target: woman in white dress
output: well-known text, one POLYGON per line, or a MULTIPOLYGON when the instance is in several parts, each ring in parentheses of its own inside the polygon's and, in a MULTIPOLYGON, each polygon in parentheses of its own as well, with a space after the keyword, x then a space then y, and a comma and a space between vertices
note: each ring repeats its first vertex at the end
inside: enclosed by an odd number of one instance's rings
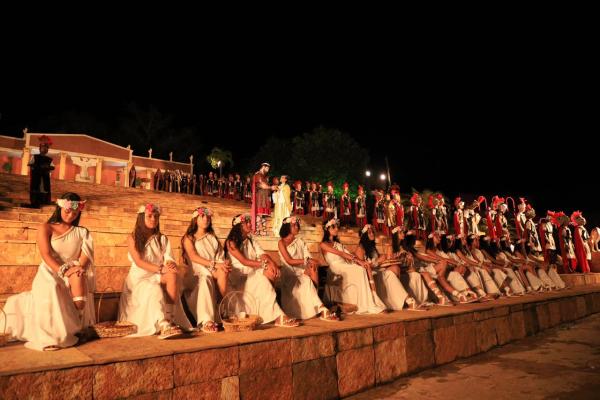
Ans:
POLYGON ((158 339, 174 338, 182 335, 184 330, 190 330, 191 326, 182 307, 180 296, 181 281, 178 276, 177 269, 168 237, 160 232, 159 220, 161 212, 160 206, 150 203, 139 207, 134 232, 127 237, 128 247, 128 255, 131 265, 120 299, 119 308, 119 320, 131 322, 137 326, 137 333, 130 336, 148 336, 159 333, 158 339))
MULTIPOLYGON (((493 279, 500 293, 504 293, 507 297, 511 297, 513 295, 513 291, 510 286, 511 278, 504 272, 502 267, 488 260, 480 249, 479 235, 473 235, 475 234, 469 236, 466 240, 470 255, 466 256, 476 263, 480 268, 485 270, 493 279)), ((493 291, 493 287, 491 286, 486 286, 486 290, 488 293, 493 291)))
POLYGON ((225 256, 229 258, 233 267, 229 275, 229 282, 231 289, 249 293, 256 303, 257 310, 255 310, 265 324, 275 321, 275 326, 284 327, 295 327, 300 325, 296 319, 287 316, 276 302, 276 293, 272 285, 280 276, 280 269, 267 253, 263 251, 258 242, 254 241, 250 235, 252 228, 250 214, 240 214, 235 216, 232 222, 232 228, 225 242, 225 256))
POLYGON ((283 220, 291 215, 292 210, 291 195, 290 197, 291 191, 289 186, 287 183, 288 175, 282 175, 280 179, 280 184, 277 191, 273 193, 274 204, 273 223, 273 232, 275 236, 278 236, 283 220))
POLYGON ((32 284, 32 290, 8 298, 4 310, 7 316, 7 332, 17 339, 26 342, 25 347, 36 350, 55 350, 75 345, 79 340, 77 336, 82 330, 95 323, 94 304, 95 276, 93 262, 93 244, 91 235, 87 229, 78 225, 85 203, 76 193, 65 193, 57 202, 57 207, 47 223, 41 224, 36 238, 42 260, 32 284))
POLYGON ((423 251, 419 251, 416 247, 416 238, 415 231, 411 230, 405 233, 402 228, 398 227, 393 230, 392 243, 392 252, 398 253, 405 249, 412 257, 407 257, 406 261, 412 269, 418 272, 436 297, 438 306, 455 306, 442 289, 451 294, 455 290, 448 282, 445 278, 447 274, 448 264, 445 260, 441 260, 436 257, 435 258, 423 251))
POLYGON ((200 207, 193 212, 191 221, 182 240, 182 256, 188 268, 184 285, 184 298, 201 331, 207 333, 213 333, 218 331, 218 327, 215 322, 219 317, 216 312, 217 296, 225 296, 227 289, 227 281, 231 268, 229 260, 224 260, 223 249, 214 232, 212 225, 212 211, 207 208, 200 207))
POLYGON ((279 234, 281 238, 278 243, 279 254, 282 265, 282 307, 288 315, 298 319, 308 319, 320 314, 320 319, 327 321, 336 321, 340 319, 326 308, 318 295, 316 287, 318 283, 318 262, 312 258, 305 242, 297 236, 300 231, 300 219, 295 216, 284 219, 279 234))
POLYGON ((453 235, 441 235, 437 233, 432 233, 427 237, 426 248, 427 255, 439 261, 444 261, 450 266, 454 268, 448 272, 446 277, 438 274, 438 279, 442 285, 452 296, 453 300, 462 304, 474 302, 478 301, 478 296, 471 289, 463 277, 467 269, 465 263, 454 254, 444 251, 450 249, 452 244, 453 235), (446 281, 446 283, 441 282, 446 281))
POLYGON ((336 218, 332 218, 324 224, 324 237, 320 244, 320 248, 329 267, 333 273, 342 277, 342 285, 344 289, 341 294, 341 299, 331 299, 358 306, 357 313, 377 314, 385 311, 386 307, 379 297, 376 292, 375 282, 372 277, 371 265, 367 261, 361 260, 354 254, 347 250, 339 241, 338 236, 339 222, 336 218))
MULTIPOLYGON (((357 257, 370 263, 372 267, 377 292, 378 296, 382 299, 388 309, 395 310, 403 310, 405 303, 408 310, 415 311, 426 311, 421 306, 422 302, 417 301, 415 297, 411 296, 400 282, 401 268, 400 264, 396 264, 379 269, 379 265, 386 260, 395 259, 406 259, 408 252, 400 250, 398 254, 393 254, 391 250, 386 254, 380 254, 376 247, 375 236, 371 225, 367 224, 361 230, 359 244, 356 250, 357 257)), ((419 293, 420 297, 426 297, 427 290, 419 273, 414 271, 408 273, 412 285, 419 293)))

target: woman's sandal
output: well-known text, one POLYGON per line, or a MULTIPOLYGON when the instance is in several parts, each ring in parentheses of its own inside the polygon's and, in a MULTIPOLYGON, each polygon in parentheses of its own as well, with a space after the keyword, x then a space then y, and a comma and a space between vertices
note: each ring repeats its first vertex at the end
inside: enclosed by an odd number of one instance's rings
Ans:
POLYGON ((53 345, 49 345, 51 346, 45 346, 43 349, 43 351, 57 351, 61 349, 59 346, 53 345))
POLYGON ((201 324, 200 331, 201 331, 205 333, 217 333, 219 330, 218 325, 213 321, 206 321, 201 324))
POLYGON ((300 324, 297 320, 293 318, 289 318, 285 316, 280 316, 277 320, 274 325, 277 327, 289 328, 296 327, 300 326, 300 324))
POLYGON ((159 333, 158 339, 165 339, 176 338, 182 336, 184 333, 182 329, 178 326, 175 324, 171 322, 164 322, 161 326, 160 335, 159 333))
POLYGON ((408 306, 406 310, 409 311, 423 312, 428 310, 428 308, 422 304, 418 304, 415 299, 411 298, 410 297, 407 301, 408 306))
POLYGON ((455 295, 456 301, 457 301, 461 304, 467 304, 479 301, 478 299, 470 295, 467 291, 464 291, 457 294, 459 295, 455 295))
POLYGON ((337 315, 326 308, 322 308, 321 315, 318 319, 329 322, 338 322, 341 320, 340 319, 337 315))

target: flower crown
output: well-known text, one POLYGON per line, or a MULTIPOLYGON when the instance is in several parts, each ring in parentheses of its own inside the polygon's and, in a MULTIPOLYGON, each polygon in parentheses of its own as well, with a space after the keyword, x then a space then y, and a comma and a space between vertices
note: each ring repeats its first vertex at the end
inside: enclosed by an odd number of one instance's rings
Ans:
POLYGON ((147 211, 151 213, 156 213, 161 214, 162 212, 160 205, 151 203, 146 203, 148 204, 142 205, 138 208, 138 213, 143 213, 147 211))
POLYGON ((234 218, 232 225, 233 226, 240 224, 242 222, 247 222, 251 221, 251 216, 248 214, 242 214, 234 218))
POLYGON ((193 218, 197 218, 198 216, 205 215, 209 217, 213 215, 212 211, 210 209, 203 207, 199 207, 193 212, 192 217, 193 218))
POLYGON ((363 234, 367 232, 370 227, 371 229, 371 225, 370 224, 366 224, 361 230, 361 234, 363 234))
POLYGON ((326 223, 325 228, 326 229, 334 225, 338 225, 339 224, 339 220, 335 218, 332 218, 326 223))
POLYGON ((283 220, 283 223, 288 224, 288 223, 293 224, 300 223, 300 219, 299 218, 295 216, 290 216, 292 217, 288 217, 283 220))
POLYGON ((79 209, 81 211, 85 208, 86 200, 76 201, 78 200, 57 199, 56 203, 60 208, 64 208, 68 209, 77 210, 79 209))

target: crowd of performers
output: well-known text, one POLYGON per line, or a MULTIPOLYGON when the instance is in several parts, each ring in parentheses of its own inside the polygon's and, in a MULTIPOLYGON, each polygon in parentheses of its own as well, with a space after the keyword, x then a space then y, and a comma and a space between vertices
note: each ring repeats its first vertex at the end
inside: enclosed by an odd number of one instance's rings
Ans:
MULTIPOLYGON (((382 215, 375 213, 373 224, 363 222, 359 229, 359 244, 352 252, 339 241, 340 216, 346 215, 344 210, 338 213, 331 186, 323 196, 323 236, 319 249, 328 267, 328 277, 323 300, 318 293, 318 261, 300 236, 301 216, 293 215, 283 218, 278 233, 278 254, 274 257, 266 253, 254 237, 259 215, 269 210, 260 208, 272 201, 261 197, 272 191, 284 193, 281 185, 269 185, 266 176, 270 165, 264 163, 252 182, 252 213, 235 215, 226 239, 221 243, 212 227, 213 211, 203 206, 191 211, 189 225, 181 238, 182 258, 179 263, 175 260, 168 237, 160 231, 161 206, 145 203, 137 211, 135 224, 127 240, 130 269, 123 286, 119 304, 119 320, 132 322, 138 327, 135 336, 158 335, 159 339, 179 337, 194 329, 207 333, 217 333, 221 317, 217 302, 233 290, 247 294, 256 301, 252 312, 259 315, 263 323, 287 328, 299 326, 302 320, 315 317, 334 323, 342 323, 326 304, 340 303, 353 306, 357 314, 375 314, 390 310, 424 311, 433 306, 452 306, 459 303, 492 301, 501 297, 521 296, 566 288, 557 269, 589 271, 590 250, 586 240, 585 220, 579 211, 570 216, 552 211, 536 226, 534 208, 523 199, 515 209, 516 237, 512 236, 508 223, 509 202, 495 196, 489 209, 481 197, 467 206, 459 197, 454 202, 454 211, 450 214, 441 196, 430 196, 426 212, 421 196, 414 194, 409 209, 402 208, 399 190, 396 186, 387 194, 379 193, 375 208, 385 205, 382 215), (385 251, 377 247, 376 236, 379 231, 391 236, 391 246, 385 251), (276 288, 281 291, 281 300, 277 301, 276 288), (554 236, 555 231, 560 239, 557 246, 554 236), (398 207, 395 213, 390 210, 395 203, 398 207)), ((37 241, 42 259, 30 291, 9 297, 5 306, 7 332, 30 348, 38 350, 56 350, 74 345, 85 337, 86 328, 95 323, 93 302, 95 287, 93 235, 78 223, 87 202, 74 193, 66 193, 58 199, 52 217, 38 229, 37 241)))
MULTIPOLYGON (((210 171, 207 175, 186 173, 179 170, 164 170, 158 169, 154 175, 151 186, 153 190, 177 193, 212 196, 237 200, 244 200, 250 203, 251 191, 251 176, 246 176, 243 180, 239 173, 231 173, 226 176, 217 177, 219 175, 210 171)), ((135 166, 131 166, 129 183, 131 187, 136 187, 136 173, 135 166)))

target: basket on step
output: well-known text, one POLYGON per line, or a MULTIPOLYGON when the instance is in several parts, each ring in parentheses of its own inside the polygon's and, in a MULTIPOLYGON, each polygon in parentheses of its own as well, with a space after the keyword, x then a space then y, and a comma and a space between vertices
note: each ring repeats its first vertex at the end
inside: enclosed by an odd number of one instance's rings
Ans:
POLYGON ((11 335, 7 334, 6 332, 7 322, 7 318, 6 314, 3 309, 0 309, 2 312, 4 319, 4 323, 3 328, 1 333, 0 331, 0 347, 6 345, 11 335))
MULTIPOLYGON (((90 327, 93 332, 100 338, 108 338, 121 337, 136 333, 137 331, 137 326, 127 321, 105 321, 94 324, 90 327)), ((100 313, 103 296, 106 292, 101 292, 98 305, 97 314, 98 318, 100 317, 100 313)), ((114 290, 111 288, 106 288, 105 290, 109 289, 114 290)))
POLYGON ((262 323, 262 319, 255 313, 257 312, 256 301, 250 293, 245 293, 241 291, 231 291, 224 296, 219 305, 219 313, 223 327, 225 332, 235 332, 252 331, 259 325, 262 323), (248 307, 244 300, 244 296, 248 298, 252 301, 252 307, 248 307), (233 306, 233 310, 231 306, 234 300, 233 306))

